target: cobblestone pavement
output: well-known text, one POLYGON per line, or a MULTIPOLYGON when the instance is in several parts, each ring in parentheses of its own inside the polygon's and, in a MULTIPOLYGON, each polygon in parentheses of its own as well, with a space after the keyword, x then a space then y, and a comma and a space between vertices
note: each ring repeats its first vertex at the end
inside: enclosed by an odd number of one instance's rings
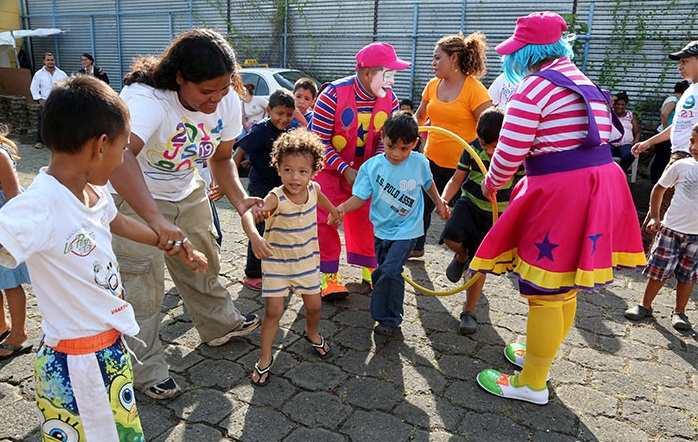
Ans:
MULTIPOLYGON (((291 297, 277 337, 272 379, 266 388, 252 388, 249 379, 259 348, 260 331, 216 349, 203 345, 170 281, 164 303, 161 336, 169 344, 167 354, 173 375, 185 391, 173 400, 159 402, 137 393, 140 416, 149 441, 523 441, 660 441, 698 439, 698 346, 696 333, 678 334, 668 320, 674 300, 673 284, 663 289, 656 301, 654 318, 634 325, 623 318, 624 309, 640 300, 645 281, 639 271, 619 271, 613 285, 581 295, 575 324, 558 353, 551 370, 551 402, 544 406, 505 400, 485 394, 475 383, 475 376, 482 368, 513 369, 502 356, 505 343, 524 340, 527 306, 517 294, 515 281, 508 277, 489 277, 476 311, 480 329, 469 337, 457 334, 458 317, 465 294, 435 298, 406 289, 405 320, 399 336, 392 339, 374 335, 368 310, 370 290, 360 283, 360 269, 344 265, 340 269, 352 293, 347 300, 324 304, 320 329, 333 345, 334 355, 326 361, 318 359, 301 335, 305 325, 301 299, 291 297)), ((0 365, 0 441, 38 440, 38 420, 34 410, 32 386, 33 355, 25 355, 0 365)), ((246 240, 229 204, 219 205, 224 231, 221 278, 242 312, 264 313, 260 296, 241 285, 246 240)), ((425 258, 409 260, 406 271, 422 285, 442 290, 452 287, 443 274, 451 255, 433 237, 443 223, 435 217, 425 258)), ((47 153, 22 144, 20 166, 23 184, 27 186, 38 166, 46 163, 47 153)), ((28 313, 30 342, 37 344, 42 334, 35 299, 30 295, 28 313)), ((698 298, 694 290, 687 313, 696 323, 698 298)))

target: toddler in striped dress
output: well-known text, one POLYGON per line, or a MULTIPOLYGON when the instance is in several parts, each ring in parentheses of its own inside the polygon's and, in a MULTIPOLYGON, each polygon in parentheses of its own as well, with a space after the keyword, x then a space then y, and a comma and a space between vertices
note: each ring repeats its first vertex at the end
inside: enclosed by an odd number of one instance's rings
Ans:
POLYGON ((263 276, 262 295, 265 299, 265 310, 261 336, 261 355, 255 366, 252 381, 253 385, 263 386, 268 383, 273 360, 272 346, 284 308, 284 298, 290 291, 302 296, 306 314, 306 328, 303 335, 320 358, 330 357, 331 346, 318 331, 321 307, 320 260, 317 232, 317 204, 330 213, 330 220, 336 219, 338 215, 335 207, 321 191, 319 185, 311 180, 323 167, 324 149, 319 137, 301 128, 283 134, 275 141, 271 156, 271 163, 278 171, 282 185, 271 190, 264 199, 263 207, 252 208, 242 216, 243 228, 250 239, 255 256, 262 260, 262 272, 263 276), (255 220, 266 218, 264 237, 260 235, 255 227, 255 220))

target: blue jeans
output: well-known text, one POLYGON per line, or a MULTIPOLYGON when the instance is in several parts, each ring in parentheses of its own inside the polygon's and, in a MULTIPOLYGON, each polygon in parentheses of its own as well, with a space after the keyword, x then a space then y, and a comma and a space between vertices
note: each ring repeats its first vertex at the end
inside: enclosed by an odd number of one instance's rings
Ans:
POLYGON ((372 274, 373 288, 370 301, 370 310, 372 318, 381 324, 395 328, 401 324, 403 316, 403 307, 405 282, 401 275, 403 270, 403 266, 413 249, 417 239, 405 240, 383 240, 375 237, 375 250, 378 266, 372 274))
POLYGON ((619 164, 623 171, 623 172, 627 172, 630 167, 635 159, 631 151, 633 144, 627 144, 623 145, 617 146, 612 146, 611 152, 613 156, 622 158, 619 164))

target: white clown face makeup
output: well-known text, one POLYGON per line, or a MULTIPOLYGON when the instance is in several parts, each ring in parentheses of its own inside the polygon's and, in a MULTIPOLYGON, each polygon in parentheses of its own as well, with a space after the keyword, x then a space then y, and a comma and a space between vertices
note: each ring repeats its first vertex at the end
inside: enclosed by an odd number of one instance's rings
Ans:
POLYGON ((381 98, 385 97, 387 94, 387 89, 391 89, 394 84, 395 70, 389 70, 383 69, 383 70, 376 72, 372 77, 370 86, 370 90, 376 97, 381 98))

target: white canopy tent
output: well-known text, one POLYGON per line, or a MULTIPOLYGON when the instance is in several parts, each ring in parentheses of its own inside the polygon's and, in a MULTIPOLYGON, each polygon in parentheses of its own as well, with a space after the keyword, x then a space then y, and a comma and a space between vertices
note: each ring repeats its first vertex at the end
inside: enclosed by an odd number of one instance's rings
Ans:
POLYGON ((15 30, 0 32, 0 54, 6 54, 8 48, 4 48, 4 46, 12 46, 17 66, 19 67, 19 62, 17 54, 15 39, 27 37, 43 37, 61 34, 65 32, 63 30, 55 28, 40 28, 32 30, 15 30))

